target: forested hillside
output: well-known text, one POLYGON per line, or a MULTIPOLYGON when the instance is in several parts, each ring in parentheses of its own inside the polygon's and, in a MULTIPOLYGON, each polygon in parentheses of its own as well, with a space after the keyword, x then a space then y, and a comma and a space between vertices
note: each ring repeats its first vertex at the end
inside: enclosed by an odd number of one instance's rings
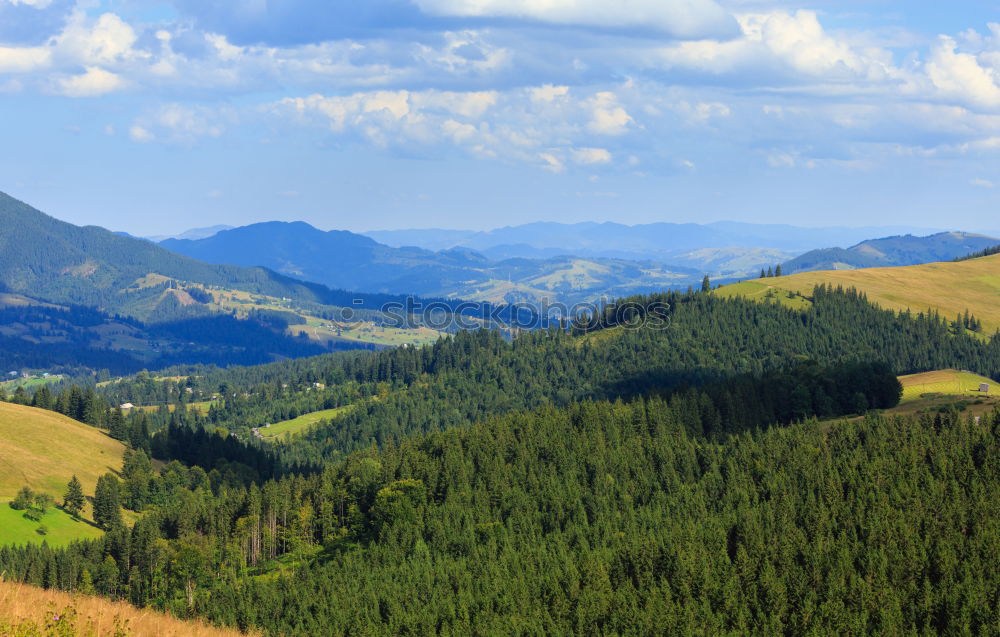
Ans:
POLYGON ((664 628, 680 634, 987 633, 1000 625, 994 600, 1000 591, 993 563, 998 539, 998 417, 992 413, 976 422, 950 410, 898 420, 871 411, 895 406, 903 391, 894 374, 953 366, 1000 378, 1000 342, 953 331, 941 317, 880 311, 854 291, 817 288, 807 311, 702 293, 672 294, 626 300, 567 330, 532 331, 509 342, 493 331, 463 332, 425 348, 321 356, 251 368, 175 370, 172 379, 144 375, 93 389, 74 388, 17 397, 103 426, 130 446, 120 476, 103 480, 123 506, 141 515, 131 529, 111 519, 103 538, 60 549, 0 547, 0 569, 28 583, 71 590, 89 583, 102 594, 230 625, 260 627, 272 634, 489 634, 514 628, 526 634, 656 633, 664 628), (280 443, 258 442, 247 430, 256 423, 340 405, 339 415, 280 443), (126 397, 162 406, 125 415, 113 406, 126 397))
POLYGON ((287 479, 245 489, 217 486, 174 470, 150 481, 149 470, 126 472, 126 492, 174 485, 172 498, 149 510, 131 530, 112 530, 105 539, 64 550, 0 548, 0 568, 29 583, 72 589, 85 577, 102 593, 240 626, 261 626, 273 634, 489 634, 514 630, 530 634, 651 634, 661 632, 717 634, 987 634, 1000 627, 995 600, 1000 590, 994 551, 1000 541, 997 419, 976 423, 951 415, 903 420, 875 417, 823 427, 807 424, 712 439, 701 437, 707 405, 695 396, 621 404, 593 403, 502 418, 474 428, 415 438, 381 452, 360 452, 312 477, 287 479))
POLYGON ((786 274, 805 271, 822 270, 845 270, 863 268, 912 265, 951 260, 995 246, 1000 240, 989 236, 964 232, 943 232, 923 237, 908 235, 865 240, 848 248, 828 248, 812 250, 786 262, 782 268, 786 274))
MULTIPOLYGON (((615 308, 576 337, 555 329, 523 334, 511 344, 492 332, 461 333, 424 349, 403 348, 370 355, 335 355, 252 368, 237 368, 223 372, 195 368, 170 370, 184 380, 156 382, 146 378, 112 384, 99 390, 113 403, 168 404, 205 400, 224 386, 226 399, 203 415, 181 412, 148 414, 151 429, 164 428, 172 420, 208 427, 222 426, 249 440, 249 429, 316 411, 349 405, 354 406, 330 421, 313 426, 277 449, 290 463, 319 462, 342 453, 414 434, 465 426, 495 414, 570 403, 574 400, 629 397, 715 383, 733 376, 790 373, 790 378, 762 391, 791 395, 798 385, 808 385, 810 360, 824 366, 845 361, 882 361, 898 373, 957 367, 1000 378, 1000 339, 984 343, 971 335, 954 335, 945 320, 932 315, 901 315, 874 308, 862 295, 824 288, 813 291, 815 301, 805 312, 741 299, 727 300, 704 294, 671 294, 622 302, 621 307, 668 307, 670 312, 660 329, 612 326, 615 308)), ((815 398, 820 414, 831 413, 822 394, 815 398)))
POLYGON ((363 307, 374 308, 398 298, 368 294, 363 297, 286 277, 266 269, 209 264, 171 252, 149 241, 123 236, 95 226, 80 227, 55 219, 5 194, 0 194, 0 292, 16 292, 44 300, 100 308, 107 312, 126 314, 146 320, 168 320, 207 313, 196 303, 186 305, 171 294, 164 294, 170 287, 170 279, 295 299, 305 302, 352 307, 354 298, 363 298, 363 307))

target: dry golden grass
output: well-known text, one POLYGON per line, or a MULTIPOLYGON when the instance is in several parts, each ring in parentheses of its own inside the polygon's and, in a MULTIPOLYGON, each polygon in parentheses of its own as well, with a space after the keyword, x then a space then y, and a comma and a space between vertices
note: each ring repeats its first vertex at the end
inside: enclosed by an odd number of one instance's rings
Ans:
MULTIPOLYGON (((754 297, 761 289, 772 288, 810 295, 817 284, 830 284, 834 286, 853 287, 865 292, 871 302, 893 310, 910 310, 915 313, 933 309, 949 320, 968 310, 983 322, 983 332, 989 336, 1000 327, 1000 254, 958 262, 942 262, 912 266, 806 272, 781 277, 753 280, 761 288, 745 292, 744 296, 754 297)), ((723 286, 723 292, 730 286, 723 286)))
POLYGON ((162 613, 137 608, 123 602, 113 602, 100 597, 77 595, 42 589, 21 584, 0 580, 0 636, 13 635, 75 635, 93 637, 125 635, 139 637, 236 637, 245 634, 235 629, 217 628, 199 621, 181 620, 162 613), (57 624, 64 621, 63 627, 57 624))
POLYGON ((71 477, 76 474, 82 484, 84 493, 92 494, 99 476, 112 470, 117 471, 121 469, 124 446, 98 429, 76 421, 55 412, 0 401, 0 498, 12 498, 21 487, 26 485, 37 491, 45 492, 60 500, 71 477))

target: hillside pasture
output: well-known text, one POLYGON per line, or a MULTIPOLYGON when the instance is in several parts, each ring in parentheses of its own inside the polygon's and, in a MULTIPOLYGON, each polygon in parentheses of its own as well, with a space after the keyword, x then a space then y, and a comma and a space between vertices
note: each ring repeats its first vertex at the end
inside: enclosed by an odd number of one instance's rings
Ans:
POLYGON ((353 404, 301 415, 296 418, 275 423, 268 427, 263 427, 259 430, 263 439, 272 441, 282 438, 288 438, 300 432, 307 427, 323 421, 332 419, 354 408, 353 404))
MULTIPOLYGON (((72 541, 97 538, 103 533, 88 521, 76 519, 61 509, 54 507, 49 507, 38 522, 25 517, 23 511, 12 509, 7 501, 0 501, 0 546, 5 545, 30 543, 39 544, 44 542, 53 547, 65 546, 72 541), (45 534, 39 533, 40 525, 44 525, 47 530, 45 534)), ((61 500, 61 494, 55 498, 61 500)))
POLYGON ((981 398, 1000 393, 1000 384, 988 378, 970 372, 948 369, 908 375, 898 377, 904 389, 901 402, 909 402, 932 394, 936 394, 955 397, 972 397, 981 398), (990 387, 990 392, 984 394, 979 391, 979 386, 984 383, 990 387))
POLYGON ((740 296, 766 301, 769 290, 776 290, 771 294, 781 303, 783 296, 790 292, 809 297, 816 286, 823 284, 857 289, 865 293, 870 301, 884 308, 900 311, 925 312, 929 309, 950 320, 954 319, 967 310, 983 323, 982 334, 988 336, 1000 329, 1000 254, 957 262, 941 262, 910 266, 804 272, 781 277, 761 279, 723 286, 713 293, 723 297, 740 296))
POLYGON ((0 498, 11 499, 21 487, 28 486, 34 490, 47 493, 60 500, 72 475, 76 475, 81 482, 85 494, 93 494, 98 477, 106 472, 121 470, 124 446, 101 430, 76 421, 55 412, 0 401, 0 498))

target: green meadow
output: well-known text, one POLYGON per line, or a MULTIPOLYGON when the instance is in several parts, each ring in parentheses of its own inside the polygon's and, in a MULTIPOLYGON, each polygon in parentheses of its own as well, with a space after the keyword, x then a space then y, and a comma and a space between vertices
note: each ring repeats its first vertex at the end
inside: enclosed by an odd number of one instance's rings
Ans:
POLYGON ((265 440, 275 440, 279 438, 287 438, 318 422, 334 418, 352 409, 354 405, 348 405, 340 407, 304 414, 296 418, 275 423, 268 427, 259 429, 261 434, 265 440))
POLYGON ((35 543, 40 544, 44 541, 51 546, 64 546, 75 540, 97 538, 103 533, 97 528, 84 520, 77 520, 61 509, 50 507, 37 522, 24 517, 24 511, 12 509, 7 501, 1 501, 0 506, 0 545, 35 543), (42 524, 47 530, 46 534, 39 533, 39 529, 42 524))

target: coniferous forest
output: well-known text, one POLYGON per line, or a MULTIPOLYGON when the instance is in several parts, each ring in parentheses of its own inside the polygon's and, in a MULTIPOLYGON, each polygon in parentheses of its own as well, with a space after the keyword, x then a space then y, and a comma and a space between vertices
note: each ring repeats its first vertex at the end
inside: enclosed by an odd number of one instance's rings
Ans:
POLYGON ((146 374, 98 387, 69 386, 9 397, 101 426, 129 445, 122 473, 103 477, 94 496, 95 520, 108 530, 102 538, 59 549, 35 546, 0 548, 0 572, 38 586, 90 592, 270 634, 527 634, 789 634, 992 634, 1000 631, 1000 580, 996 567, 1000 536, 1000 413, 973 419, 951 410, 900 418, 879 412, 897 404, 903 391, 895 375, 952 366, 1000 378, 1000 340, 955 333, 941 316, 880 311, 854 292, 818 287, 806 312, 693 292, 631 299, 571 328, 527 332, 510 341, 486 330, 456 334, 428 347, 334 354, 247 368, 174 368, 163 381, 146 374), (249 434, 250 427, 334 406, 345 410, 283 442, 262 442, 249 434), (116 406, 125 400, 162 408, 125 414, 116 406), (656 327, 639 327, 641 308, 655 308, 656 327), (189 404, 215 395, 207 411, 189 404))

